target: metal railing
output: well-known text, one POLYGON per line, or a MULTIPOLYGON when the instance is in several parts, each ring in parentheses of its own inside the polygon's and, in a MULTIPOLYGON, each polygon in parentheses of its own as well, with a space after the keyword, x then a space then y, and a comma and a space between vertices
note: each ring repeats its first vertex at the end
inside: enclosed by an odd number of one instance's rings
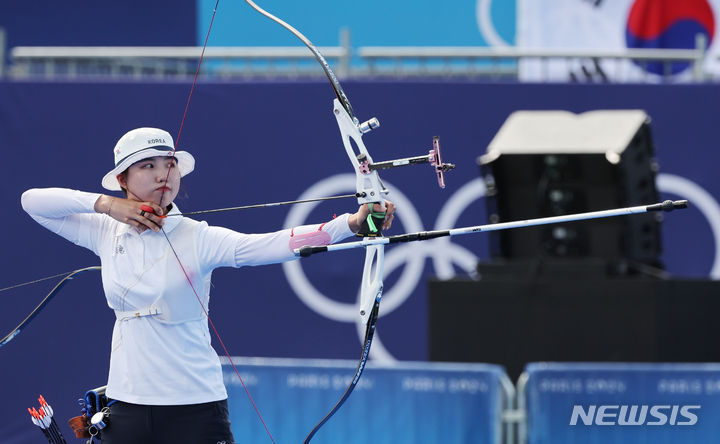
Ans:
MULTIPOLYGON (((11 50, 12 65, 8 73, 13 77, 18 78, 37 76, 52 78, 60 77, 101 76, 159 77, 193 75, 202 51, 202 47, 16 47, 11 50)), ((305 47, 210 47, 205 49, 204 60, 204 69, 213 75, 224 77, 243 75, 271 75, 275 74, 312 75, 317 74, 313 55, 305 47)), ((324 47, 318 49, 331 61, 347 57, 346 49, 341 47, 324 47)))
POLYGON ((521 60, 536 59, 542 63, 553 60, 631 60, 641 65, 656 62, 663 63, 665 75, 671 75, 671 65, 682 61, 691 64, 693 68, 693 80, 702 82, 705 78, 703 67, 705 56, 705 49, 682 49, 666 50, 644 49, 629 49, 621 51, 559 50, 537 49, 473 47, 360 47, 357 52, 360 57, 366 60, 369 67, 368 72, 372 74, 390 73, 396 75, 403 75, 409 72, 445 74, 481 74, 495 76, 518 76, 517 62, 521 60), (407 61, 416 61, 419 67, 413 71, 407 70, 407 61))
MULTIPOLYGON (((561 50, 479 47, 367 47, 351 48, 348 32, 344 31, 341 35, 341 46, 323 47, 319 48, 340 78, 385 77, 446 77, 461 76, 477 78, 518 80, 520 61, 537 60, 541 71, 553 61, 588 61, 598 67, 598 61, 631 61, 637 64, 661 63, 664 68, 662 78, 670 78, 674 64, 681 63, 692 65, 692 81, 701 82, 708 80, 704 67, 706 42, 702 36, 696 40, 696 49, 630 49, 618 51, 578 50, 561 50)), ((193 75, 202 51, 201 47, 15 47, 10 50, 11 62, 4 73, 13 78, 41 77, 46 78, 124 77, 148 79, 193 75)), ((291 47, 208 47, 205 52, 203 70, 205 76, 226 78, 231 77, 320 77, 324 75, 311 52, 303 46, 291 47)), ((541 80, 551 79, 550 73, 541 74, 541 80)), ((608 81, 604 73, 600 80, 608 81)))

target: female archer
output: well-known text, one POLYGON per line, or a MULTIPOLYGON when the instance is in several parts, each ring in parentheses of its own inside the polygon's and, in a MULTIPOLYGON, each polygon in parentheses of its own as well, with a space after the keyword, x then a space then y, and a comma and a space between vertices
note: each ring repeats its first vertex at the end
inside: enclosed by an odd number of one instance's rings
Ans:
MULTIPOLYGON (((101 258, 103 285, 108 304, 116 313, 106 394, 114 402, 110 407, 107 427, 102 432, 102 442, 106 444, 180 443, 211 444, 233 442, 220 361, 212 346, 205 309, 208 305, 212 271, 220 266, 236 267, 284 262, 295 258, 293 250, 305 245, 322 245, 336 242, 357 233, 370 210, 363 204, 356 213, 341 215, 324 224, 302 226, 265 234, 245 234, 184 217, 174 203, 182 177, 193 171, 195 160, 189 152, 176 151, 170 134, 157 128, 138 128, 125 134, 114 147, 115 167, 103 177, 102 186, 108 190, 124 192, 124 198, 60 188, 30 189, 22 195, 22 207, 40 224, 72 242, 92 251, 101 258)), ((395 205, 385 201, 383 229, 391 227, 395 205)))

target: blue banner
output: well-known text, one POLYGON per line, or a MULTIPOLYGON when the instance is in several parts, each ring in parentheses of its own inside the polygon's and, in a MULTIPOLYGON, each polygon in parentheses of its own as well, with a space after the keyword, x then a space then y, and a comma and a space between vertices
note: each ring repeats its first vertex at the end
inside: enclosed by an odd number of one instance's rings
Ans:
POLYGON ((686 444, 716 442, 720 432, 720 396, 720 364, 591 364, 534 363, 526 367, 527 384, 523 393, 527 409, 529 444, 555 444, 572 443, 603 444, 607 443, 624 444, 650 443, 657 444, 681 443, 686 444))
MULTIPOLYGON (((514 388, 500 366, 483 364, 405 363, 388 366, 372 364, 367 366, 353 393, 344 405, 315 435, 312 442, 355 444, 365 443, 390 444, 408 443, 485 444, 499 444, 502 438, 501 415, 514 394, 514 388)), ((276 442, 283 443, 300 443, 310 431, 335 405, 352 379, 357 363, 350 361, 232 358, 276 442)), ((233 432, 237 442, 265 442, 268 437, 231 365, 226 358, 223 370, 229 394, 229 404, 233 432)))

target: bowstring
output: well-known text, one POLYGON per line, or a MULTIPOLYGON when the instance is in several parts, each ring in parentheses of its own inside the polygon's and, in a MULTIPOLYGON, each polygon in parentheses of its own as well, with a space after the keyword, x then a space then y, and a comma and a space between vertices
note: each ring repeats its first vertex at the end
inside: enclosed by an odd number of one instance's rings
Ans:
MULTIPOLYGON (((271 441, 276 443, 270 431, 237 368, 233 361, 208 312, 193 284, 170 240, 163 227, 161 227, 162 232, 166 239, 186 279, 197 299, 223 350, 248 397, 255 411, 271 441)), ((165 181, 166 184, 174 164, 177 148, 180 144, 182 132, 188 113, 189 107, 197 81, 211 31, 219 4, 219 0, 217 0, 215 5, 196 70, 192 84, 174 146, 171 162, 165 181)), ((164 187, 158 205, 162 207, 162 203, 167 187, 164 187)))

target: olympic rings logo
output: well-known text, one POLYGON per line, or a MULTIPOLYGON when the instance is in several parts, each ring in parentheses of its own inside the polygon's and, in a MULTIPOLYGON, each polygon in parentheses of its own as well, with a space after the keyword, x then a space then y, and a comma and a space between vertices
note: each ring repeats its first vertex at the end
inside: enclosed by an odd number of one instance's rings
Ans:
MULTIPOLYGON (((383 307, 380 316, 387 315, 400 307, 414 292, 416 288, 423 280, 426 259, 430 258, 436 275, 439 279, 449 279, 455 276, 455 265, 469 274, 474 274, 477 261, 476 254, 444 237, 425 242, 407 243, 387 249, 385 253, 385 277, 399 267, 404 266, 400 276, 391 288, 386 287, 383 297, 383 307)), ((364 328, 357 313, 357 307, 360 297, 359 284, 356 303, 342 303, 327 297, 312 284, 303 270, 303 261, 291 261, 283 264, 284 273, 293 291, 306 306, 318 314, 333 321, 355 323, 360 341, 364 335, 364 328)), ((714 279, 720 278, 720 206, 713 196, 697 184, 685 178, 669 174, 659 174, 657 178, 658 191, 671 194, 690 200, 694 208, 698 209, 708 221, 714 237, 715 255, 710 277, 714 279)), ((441 209, 433 230, 454 228, 459 217, 474 201, 485 197, 486 189, 483 180, 477 178, 460 187, 447 201, 441 209)), ((344 194, 355 190, 355 176, 351 174, 339 174, 320 181, 305 191, 298 199, 305 199, 320 195, 344 194)), ((386 182, 392 193, 392 199, 402 211, 402 217, 395 220, 402 223, 402 232, 425 231, 420 217, 411 201, 396 187, 386 182)), ((283 225, 287 228, 305 224, 309 215, 318 203, 292 207, 283 225)), ((376 332, 371 358, 377 361, 386 363, 396 361, 392 354, 384 347, 376 332)))

